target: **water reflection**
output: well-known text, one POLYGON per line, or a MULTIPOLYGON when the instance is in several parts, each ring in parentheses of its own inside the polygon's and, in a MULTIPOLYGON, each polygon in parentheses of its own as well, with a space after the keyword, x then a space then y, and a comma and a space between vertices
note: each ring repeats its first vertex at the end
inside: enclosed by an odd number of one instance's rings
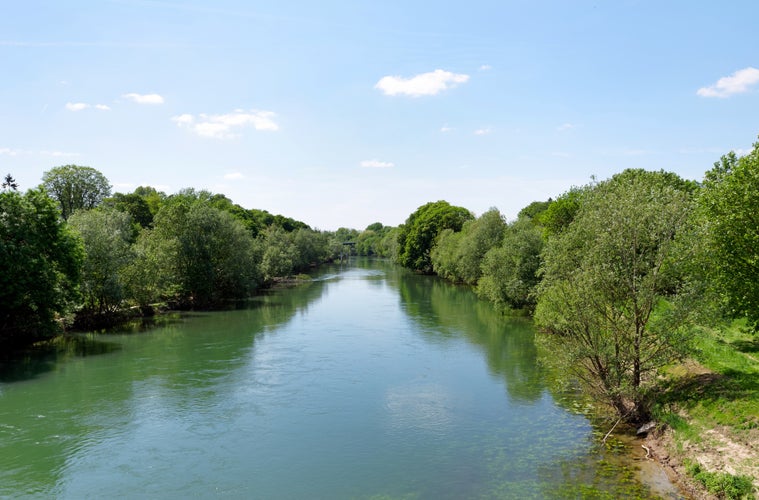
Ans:
POLYGON ((130 326, 126 330, 90 338, 111 347, 74 347, 39 364, 45 368, 16 368, 22 373, 36 373, 36 378, 10 375, 0 386, 0 496, 79 497, 122 496, 163 498, 219 496, 273 498, 525 498, 625 494, 626 473, 604 466, 605 455, 593 447, 592 429, 584 416, 568 412, 553 399, 550 379, 540 367, 530 323, 505 319, 467 290, 407 272, 382 261, 371 261, 329 270, 308 285, 266 293, 250 301, 245 309, 175 315, 163 323, 130 326))
POLYGON ((390 282, 397 285, 404 310, 421 326, 420 331, 432 342, 442 341, 463 335, 472 344, 478 346, 485 357, 492 373, 503 378, 507 392, 514 401, 533 402, 540 398, 545 387, 537 357, 533 328, 527 320, 505 318, 487 302, 478 299, 471 290, 453 286, 439 279, 402 273, 399 280, 390 282))

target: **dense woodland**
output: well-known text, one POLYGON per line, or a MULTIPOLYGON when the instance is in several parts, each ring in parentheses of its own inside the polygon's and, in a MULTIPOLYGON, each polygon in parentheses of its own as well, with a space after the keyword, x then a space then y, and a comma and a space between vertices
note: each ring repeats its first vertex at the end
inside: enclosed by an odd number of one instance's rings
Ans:
POLYGON ((408 268, 472 287, 478 295, 509 312, 532 314, 538 327, 560 339, 565 366, 594 394, 628 420, 641 420, 648 415, 647 384, 657 369, 688 352, 691 327, 721 318, 744 317, 755 332, 759 323, 759 145, 745 156, 725 155, 698 183, 664 171, 626 170, 608 179, 570 188, 555 199, 533 202, 509 222, 494 207, 477 217, 468 210, 439 200, 420 207, 400 227, 387 227, 378 222, 361 231, 343 228, 335 232, 314 230, 302 222, 261 210, 243 208, 222 195, 187 188, 169 196, 151 187, 138 187, 133 193, 112 193, 108 180, 94 168, 68 165, 46 171, 40 186, 22 193, 10 174, 6 177, 0 197, 0 338, 3 350, 45 339, 71 326, 90 329, 133 314, 151 314, 155 308, 214 308, 249 297, 258 290, 340 257, 345 252, 389 258, 408 268))

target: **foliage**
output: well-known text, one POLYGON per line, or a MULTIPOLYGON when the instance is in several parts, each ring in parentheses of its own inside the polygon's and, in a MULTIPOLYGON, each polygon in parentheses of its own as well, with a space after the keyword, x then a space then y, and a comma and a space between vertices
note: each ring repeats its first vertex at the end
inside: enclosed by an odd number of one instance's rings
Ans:
MULTIPOLYGON (((174 289, 178 291, 178 299, 184 304, 202 308, 210 307, 226 300, 246 297, 257 285, 259 278, 256 249, 253 239, 243 225, 229 214, 213 207, 206 200, 181 195, 167 201, 155 217, 153 234, 149 238, 157 238, 148 248, 174 250, 169 260, 170 267, 164 270, 164 276, 169 277, 174 289)), ((155 285, 148 288, 162 288, 155 285)), ((161 261, 152 256, 153 261, 161 261)))
POLYGON ((22 194, 14 190, 0 192, 0 302, 0 338, 4 344, 29 343, 52 334, 57 330, 56 320, 70 312, 78 298, 78 284, 82 255, 81 243, 60 220, 55 203, 41 188, 22 194))
POLYGON ((754 331, 759 331, 759 143, 755 143, 753 151, 740 158, 732 152, 724 156, 705 177, 703 190, 699 200, 708 234, 711 277, 718 291, 723 295, 731 313, 747 317, 754 331))
POLYGON ((460 232, 455 232, 451 229, 444 229, 438 237, 437 243, 431 252, 431 259, 434 271, 439 275, 451 281, 475 285, 481 276, 481 264, 484 257, 490 249, 500 244, 506 227, 505 221, 497 209, 492 208, 475 220, 466 221, 463 225, 460 232))
POLYGON ((555 200, 549 202, 543 210, 536 214, 537 220, 544 229, 545 235, 549 237, 560 233, 567 228, 575 217, 580 208, 583 195, 587 188, 572 187, 571 189, 560 196, 555 200))
POLYGON ((290 276, 296 268, 298 256, 297 249, 288 233, 282 228, 278 226, 271 226, 264 232, 262 241, 263 245, 263 250, 260 267, 263 278, 265 282, 272 282, 274 278, 290 276))
POLYGON ((150 228, 153 222, 154 214, 147 199, 137 193, 125 194, 116 192, 113 196, 104 200, 103 206, 110 207, 129 215, 136 227, 134 233, 135 238, 139 228, 150 228))
POLYGON ((125 294, 121 273, 131 260, 130 240, 132 239, 132 218, 126 213, 109 208, 75 212, 69 219, 68 223, 81 237, 84 243, 85 255, 81 285, 85 311, 100 315, 116 312, 120 307, 125 294))
POLYGON ((720 472, 711 472, 704 470, 697 462, 690 462, 687 466, 687 472, 698 481, 711 493, 721 498, 738 500, 752 498, 753 485, 751 477, 720 472))
POLYGON ((174 299, 180 295, 180 288, 174 260, 179 253, 177 240, 168 236, 162 227, 157 230, 149 229, 141 231, 136 241, 131 248, 134 257, 124 268, 121 273, 127 298, 142 308, 146 308, 150 305, 165 299, 174 299))
POLYGON ((408 217, 405 223, 399 228, 398 239, 399 252, 397 261, 403 266, 424 273, 431 273, 433 269, 430 254, 438 236, 443 230, 448 229, 459 232, 465 222, 475 217, 465 208, 453 206, 445 201, 429 202, 420 207, 408 217))
POLYGON ((15 191, 19 188, 17 183, 10 173, 4 177, 4 179, 2 185, 2 189, 5 190, 11 190, 15 191))
POLYGON ((523 216, 507 226, 501 245, 491 248, 485 255, 481 263, 482 276, 477 285, 477 294, 498 305, 514 309, 529 308, 534 307, 534 291, 539 282, 538 270, 541 263, 541 254, 544 244, 540 228, 532 223, 529 217, 523 216))
POLYGON ((594 394, 608 402, 622 416, 632 419, 643 417, 646 411, 644 400, 647 375, 675 358, 687 344, 682 326, 690 320, 688 301, 692 287, 682 269, 692 256, 692 244, 689 217, 692 211, 692 193, 667 173, 626 170, 607 181, 588 187, 573 220, 562 232, 549 239, 544 253, 543 280, 539 288, 535 318, 538 326, 562 336, 569 367, 594 394))
POLYGON ((388 258, 393 256, 394 239, 387 237, 397 229, 389 226, 383 226, 381 223, 377 222, 369 225, 364 231, 359 233, 356 239, 356 250, 358 255, 371 256, 376 256, 388 258))
POLYGON ((535 201, 520 210, 518 214, 517 218, 522 218, 526 217, 531 219, 535 219, 541 214, 552 204, 553 200, 549 198, 549 200, 545 201, 535 201))
POLYGON ((76 210, 84 209, 85 210, 95 208, 107 197, 111 195, 111 186, 103 174, 91 167, 72 165, 65 165, 51 169, 43 174, 43 186, 50 196, 58 202, 63 219, 67 220, 76 210))

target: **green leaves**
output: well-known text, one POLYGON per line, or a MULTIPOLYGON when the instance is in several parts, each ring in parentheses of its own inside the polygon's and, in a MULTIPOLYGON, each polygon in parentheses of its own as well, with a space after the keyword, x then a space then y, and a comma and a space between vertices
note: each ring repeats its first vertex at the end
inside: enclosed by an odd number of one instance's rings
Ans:
POLYGON ((465 208, 452 206, 447 201, 428 202, 409 216, 405 223, 399 229, 398 241, 399 245, 399 263, 405 267, 424 273, 431 273, 433 269, 430 253, 438 236, 443 230, 448 229, 459 232, 466 221, 474 219, 473 215, 465 208))
POLYGON ((78 297, 78 283, 83 254, 80 242, 60 220, 54 201, 48 197, 41 188, 23 194, 13 191, 0 192, 0 287, 0 339, 4 344, 27 343, 53 334, 58 328, 57 320, 71 312, 78 297))
POLYGON ((759 330, 759 142, 749 154, 739 158, 732 152, 724 156, 705 177, 704 187, 699 198, 699 205, 709 244, 710 263, 708 269, 718 292, 724 296, 730 313, 747 317, 754 330, 759 330))
POLYGON ((680 240, 690 235, 692 200, 690 185, 669 173, 628 170, 587 190, 573 219, 562 232, 550 238, 544 253, 543 280, 539 288, 535 320, 544 329, 560 334, 572 360, 571 368, 587 385, 608 402, 622 415, 639 415, 646 374, 672 360, 685 344, 681 328, 689 319, 687 301, 681 300, 688 292, 684 263, 693 258, 693 246, 680 240))
POLYGON ((99 205, 111 192, 111 186, 102 173, 91 167, 72 165, 56 167, 44 173, 43 178, 43 186, 49 195, 58 202, 63 219, 67 220, 76 210, 85 209, 91 209, 99 205))

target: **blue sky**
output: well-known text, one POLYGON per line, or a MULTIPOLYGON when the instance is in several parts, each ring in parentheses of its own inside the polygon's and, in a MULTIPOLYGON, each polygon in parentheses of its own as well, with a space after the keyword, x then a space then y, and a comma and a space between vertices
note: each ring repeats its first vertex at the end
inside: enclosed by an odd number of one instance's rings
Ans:
POLYGON ((318 229, 363 228, 374 221, 396 226, 423 203, 443 199, 479 214, 494 206, 511 219, 529 202, 554 197, 594 176, 602 180, 628 167, 669 170, 698 181, 724 152, 747 152, 759 133, 759 3, 752 1, 435 1, 185 1, 116 0, 3 2, 0 29, 0 172, 10 172, 25 190, 40 183, 43 172, 63 164, 87 165, 100 170, 120 193, 143 184, 172 193, 187 186, 222 193, 240 205, 294 217, 318 229))

